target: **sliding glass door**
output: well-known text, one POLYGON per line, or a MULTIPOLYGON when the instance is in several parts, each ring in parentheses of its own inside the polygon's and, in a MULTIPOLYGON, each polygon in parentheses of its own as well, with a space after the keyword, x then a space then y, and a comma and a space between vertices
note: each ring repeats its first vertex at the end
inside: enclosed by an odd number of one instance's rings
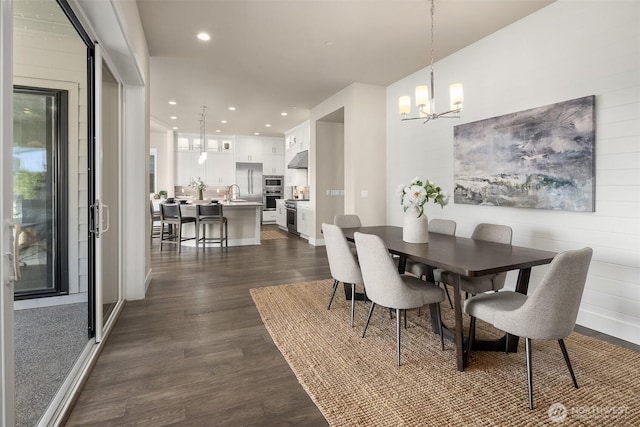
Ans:
POLYGON ((67 229, 66 174, 60 171, 67 171, 67 91, 16 86, 14 90, 13 137, 13 220, 20 227, 17 236, 18 278, 15 282, 14 292, 17 299, 67 294, 69 289, 67 262, 67 229))

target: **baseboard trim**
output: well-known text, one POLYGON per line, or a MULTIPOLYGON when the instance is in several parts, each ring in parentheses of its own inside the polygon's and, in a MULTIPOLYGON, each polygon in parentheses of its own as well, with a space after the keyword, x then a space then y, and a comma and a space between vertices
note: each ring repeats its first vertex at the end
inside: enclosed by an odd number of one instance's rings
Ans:
POLYGON ((615 337, 640 346, 640 325, 627 322, 621 319, 612 318, 612 317, 586 309, 582 308, 579 311, 576 323, 581 326, 615 337))

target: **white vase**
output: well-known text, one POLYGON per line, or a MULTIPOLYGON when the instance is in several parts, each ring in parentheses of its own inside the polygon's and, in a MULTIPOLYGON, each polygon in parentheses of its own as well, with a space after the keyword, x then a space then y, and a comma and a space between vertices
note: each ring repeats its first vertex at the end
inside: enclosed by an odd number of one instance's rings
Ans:
POLYGON ((428 231, 428 219, 426 213, 418 217, 420 211, 416 208, 408 208, 403 215, 403 241, 410 243, 428 243, 429 236, 428 231))

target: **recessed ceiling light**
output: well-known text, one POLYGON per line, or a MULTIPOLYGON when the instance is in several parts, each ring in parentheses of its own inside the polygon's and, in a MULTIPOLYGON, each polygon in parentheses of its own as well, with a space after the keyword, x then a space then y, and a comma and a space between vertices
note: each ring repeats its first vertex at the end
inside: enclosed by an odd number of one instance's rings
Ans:
POLYGON ((216 133, 220 133, 222 131, 220 129, 216 129, 215 131, 216 133))
POLYGON ((334 44, 334 42, 332 41, 326 41, 325 44, 327 46, 333 46, 334 44))
POLYGON ((282 116, 286 116, 289 115, 285 112, 282 112, 281 115, 282 116))
POLYGON ((177 119, 177 116, 170 116, 170 119, 175 120, 177 119))
POLYGON ((259 132, 255 132, 254 135, 257 136, 261 134, 259 132))
POLYGON ((208 33, 204 32, 201 32, 197 34, 197 38, 200 40, 205 41, 209 41, 211 37, 210 36, 208 33))
POLYGON ((176 101, 168 101, 168 104, 172 105, 176 105, 176 101))
POLYGON ((176 130, 180 129, 176 126, 175 126, 171 129, 176 130))
POLYGON ((227 122, 227 120, 221 120, 222 125, 223 124, 226 124, 227 122))
POLYGON ((236 109, 236 107, 230 106, 228 108, 229 111, 235 111, 236 109))
POLYGON ((265 124, 265 127, 271 127, 271 124, 265 124))

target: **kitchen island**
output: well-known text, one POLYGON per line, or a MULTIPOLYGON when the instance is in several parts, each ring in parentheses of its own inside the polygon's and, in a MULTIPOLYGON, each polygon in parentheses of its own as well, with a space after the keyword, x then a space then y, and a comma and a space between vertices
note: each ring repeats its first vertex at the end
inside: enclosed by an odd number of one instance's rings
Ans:
MULTIPOLYGON (((223 206, 223 213, 228 221, 228 246, 260 245, 261 224, 263 203, 246 201, 239 199, 229 201, 222 201, 218 202, 223 206)), ((196 204, 208 204, 209 200, 191 200, 189 203, 180 205, 183 216, 196 216, 196 204)), ((195 223, 183 224, 183 237, 190 237, 195 236, 195 223)), ((207 237, 219 237, 219 226, 215 225, 207 225, 207 237)), ((185 246, 195 247, 195 240, 187 240, 181 244, 185 246)), ((220 247, 219 243, 213 243, 209 242, 206 247, 220 247)))

